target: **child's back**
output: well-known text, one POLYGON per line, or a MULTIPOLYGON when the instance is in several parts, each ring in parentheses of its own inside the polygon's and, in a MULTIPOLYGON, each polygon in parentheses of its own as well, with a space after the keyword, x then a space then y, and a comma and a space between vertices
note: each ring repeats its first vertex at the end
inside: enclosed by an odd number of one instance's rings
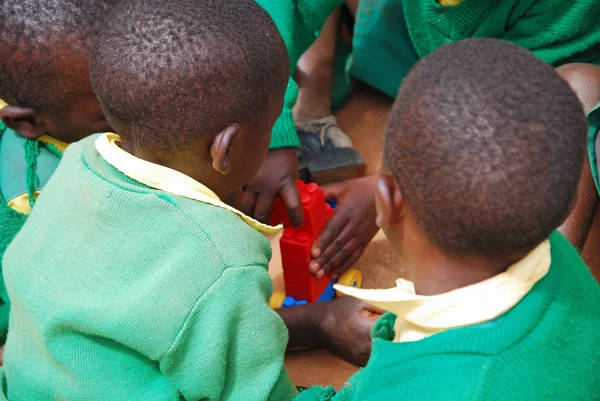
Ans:
MULTIPOLYGON (((546 277, 516 306, 506 314, 492 321, 478 325, 444 332, 417 342, 394 343, 396 316, 388 313, 377 322, 373 332, 373 347, 368 367, 356 374, 332 400, 370 401, 394 399, 411 400, 480 400, 484 401, 553 399, 558 400, 591 400, 600 393, 600 352, 597 347, 600 336, 600 289, 576 251, 562 235, 556 232, 550 236, 552 265, 546 277)), ((301 400, 321 399, 307 393, 300 396, 301 400)), ((312 389, 319 393, 323 390, 312 389)))
POLYGON ((117 6, 110 14, 105 34, 97 43, 91 58, 91 72, 95 89, 108 119, 119 133, 91 137, 71 146, 41 196, 27 223, 7 251, 4 266, 7 289, 13 306, 4 364, 4 395, 11 400, 85 399, 172 400, 228 399, 233 400, 286 400, 296 393, 282 365, 287 339, 286 327, 267 303, 272 287, 267 271, 271 247, 263 234, 276 230, 256 222, 220 202, 219 197, 248 182, 258 170, 268 148, 271 129, 281 109, 289 67, 285 46, 267 14, 251 0, 189 2, 185 0, 171 2, 135 0, 117 6))
POLYGON ((6 281, 13 306, 5 366, 9 399, 82 399, 91 394, 98 400, 114 397, 125 399, 178 400, 180 392, 188 399, 200 399, 199 395, 218 399, 229 380, 252 381, 248 394, 267 395, 271 389, 289 385, 282 364, 287 338, 285 325, 265 303, 273 288, 266 269, 270 256, 270 245, 265 237, 228 210, 150 188, 127 177, 105 161, 95 148, 96 136, 71 146, 30 218, 7 252, 5 262, 6 281))
POLYGON ((312 389, 300 395, 298 400, 499 400, 589 400, 600 395, 600 288, 575 250, 556 229, 566 217, 574 200, 584 157, 586 125, 581 105, 567 84, 551 68, 525 50, 504 42, 487 39, 473 39, 445 46, 420 62, 404 83, 387 124, 383 167, 378 181, 378 223, 409 266, 409 281, 399 280, 397 287, 387 290, 363 290, 341 287, 342 291, 390 311, 375 325, 371 358, 366 368, 353 377, 337 395, 333 389, 312 389))

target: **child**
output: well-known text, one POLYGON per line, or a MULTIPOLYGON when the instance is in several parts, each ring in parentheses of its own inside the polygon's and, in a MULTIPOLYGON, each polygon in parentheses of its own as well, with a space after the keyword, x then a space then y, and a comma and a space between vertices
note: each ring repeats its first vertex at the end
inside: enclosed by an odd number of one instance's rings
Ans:
MULTIPOLYGON (((79 140, 92 133, 110 130, 91 87, 88 66, 89 49, 96 34, 102 29, 101 20, 109 5, 109 1, 57 0, 49 1, 29 0, 3 0, 0 9, 0 100, 0 115, 5 125, 0 123, 0 270, 2 257, 6 248, 24 223, 39 192, 45 185, 56 168, 68 143, 79 140)), ((3 344, 8 322, 9 307, 5 295, 0 302, 0 337, 3 344)), ((4 293, 4 282, 0 279, 0 296, 4 293)))
POLYGON ((384 147, 384 160, 377 187, 378 224, 410 267, 410 281, 398 280, 398 287, 386 290, 339 289, 392 312, 381 317, 373 331, 374 340, 370 363, 336 394, 333 389, 314 388, 302 393, 297 400, 512 400, 591 400, 600 393, 599 351, 600 331, 600 288, 570 243, 556 230, 572 208, 584 159, 586 123, 580 102, 564 80, 550 66, 518 46, 494 39, 471 39, 442 47, 419 63, 404 82, 389 118, 384 147))
MULTIPOLYGON (((471 1, 467 0, 388 0, 349 1, 345 3, 356 11, 356 22, 353 37, 353 51, 349 74, 395 99, 402 81, 417 61, 442 45, 472 37, 491 37, 509 41, 529 50, 546 62, 556 67, 571 64, 570 69, 578 69, 580 78, 592 63, 600 65, 600 2, 592 0, 580 0, 559 2, 548 0, 471 1)), ((329 188, 328 192, 338 200, 338 213, 331 219, 319 239, 315 241, 313 271, 341 273, 351 267, 375 232, 375 225, 365 225, 374 213, 374 199, 369 199, 361 189, 374 184, 374 177, 356 182, 348 182, 329 188)), ((592 175, 587 162, 582 174, 577 201, 570 216, 559 230, 580 250, 584 245, 596 210, 598 195, 592 180, 592 175)), ((325 82, 317 82, 313 85, 327 86, 325 82)), ((574 81, 572 86, 581 86, 580 82, 574 81)), ((600 78, 596 78, 595 86, 600 83, 600 78)), ((314 55, 318 59, 325 55, 314 55)))
MULTIPOLYGON (((282 365, 288 335, 284 323, 267 304, 272 288, 267 269, 271 246, 263 234, 273 233, 278 228, 263 225, 220 202, 219 198, 246 183, 259 169, 267 151, 273 125, 281 110, 290 66, 285 46, 268 14, 251 0, 160 1, 134 0, 120 3, 110 12, 90 58, 92 82, 107 119, 119 134, 96 135, 69 147, 56 172, 44 190, 27 222, 5 254, 4 273, 12 307, 3 374, 3 395, 10 400, 84 399, 88 400, 123 399, 181 400, 219 399, 234 400, 290 400, 297 393, 282 365)), ((294 312, 294 325, 308 320, 294 312)), ((310 320, 311 326, 324 327, 321 321, 310 320)))

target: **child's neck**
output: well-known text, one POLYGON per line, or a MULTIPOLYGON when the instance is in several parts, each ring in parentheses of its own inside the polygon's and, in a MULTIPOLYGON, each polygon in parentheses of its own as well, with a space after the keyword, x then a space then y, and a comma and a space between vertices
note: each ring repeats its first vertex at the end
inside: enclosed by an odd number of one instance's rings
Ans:
MULTIPOLYGON (((203 160, 192 150, 186 150, 174 153, 151 150, 141 147, 126 139, 122 138, 121 143, 122 149, 134 156, 140 159, 172 169, 188 176, 194 179, 207 187, 211 190, 221 199, 227 196, 232 190, 226 183, 222 175, 214 170, 209 160, 203 160)), ((194 147, 189 148, 194 150, 194 147)))
POLYGON ((450 257, 441 252, 425 238, 419 238, 415 237, 409 239, 411 243, 409 247, 403 248, 408 250, 405 255, 410 267, 410 279, 414 283, 416 293, 420 295, 437 295, 478 283, 493 277, 505 271, 513 264, 523 258, 526 254, 518 255, 493 257, 477 256, 450 257))

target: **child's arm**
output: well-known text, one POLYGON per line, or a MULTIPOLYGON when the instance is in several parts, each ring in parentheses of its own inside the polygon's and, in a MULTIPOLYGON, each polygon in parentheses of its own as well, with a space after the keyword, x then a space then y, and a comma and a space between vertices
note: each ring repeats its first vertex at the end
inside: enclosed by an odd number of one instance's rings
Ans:
MULTIPOLYGON (((555 66, 563 64, 574 57, 589 57, 594 54, 597 59, 598 55, 597 45, 600 41, 600 25, 597 18, 600 14, 600 4, 595 0, 585 0, 558 2, 554 0, 539 0, 534 2, 522 2, 523 4, 534 3, 527 9, 522 11, 522 6, 515 9, 516 18, 508 21, 506 33, 497 38, 514 43, 529 50, 546 62, 555 66)), ((597 61, 588 59, 589 62, 597 61)))
MULTIPOLYGON (((576 202, 568 218, 559 229, 580 252, 584 245, 591 227, 598 202, 598 192, 592 174, 592 166, 590 162, 591 155, 595 155, 595 140, 588 144, 590 156, 585 158, 577 193, 576 202)), ((567 81, 580 100, 587 116, 600 102, 600 69, 592 64, 578 63, 571 63, 559 67, 555 70, 567 81)), ((588 118, 588 122, 593 130, 593 121, 588 118)))
POLYGON ((288 349, 301 348, 326 348, 350 362, 363 367, 368 360, 371 348, 371 341, 370 332, 375 322, 381 315, 383 311, 351 297, 344 297, 328 302, 317 303, 288 308, 278 309, 277 311, 287 326, 289 333, 288 349))
MULTIPOLYGON (((285 96, 283 110, 273 129, 269 154, 263 166, 253 181, 244 187, 241 209, 244 213, 251 216, 264 223, 269 223, 272 206, 276 197, 280 197, 289 211, 290 219, 294 225, 302 225, 304 220, 299 195, 295 183, 298 176, 297 154, 296 149, 299 145, 299 141, 296 131, 292 110, 296 102, 298 94, 298 86, 290 76, 285 96)), ((268 11, 280 31, 290 54, 293 62, 306 50, 316 38, 315 33, 323 27, 328 16, 338 7, 342 4, 343 0, 301 0, 297 2, 283 2, 279 0, 259 0, 258 3, 268 11), (288 12, 290 7, 296 7, 296 12, 288 12)), ((292 77, 297 65, 292 65, 291 75, 292 77)))
POLYGON ((310 268, 312 272, 321 275, 329 271, 335 276, 341 275, 354 265, 378 230, 375 220, 376 216, 375 197, 376 176, 369 176, 323 187, 327 199, 335 199, 338 203, 338 208, 319 236, 312 251, 314 259, 311 263, 310 268))
POLYGON ((284 355, 287 341, 287 332, 285 326, 275 311, 269 308, 267 300, 272 290, 272 283, 264 265, 234 268, 227 268, 222 275, 196 302, 171 346, 158 360, 160 369, 183 399, 191 401, 208 399, 215 400, 291 400, 297 392, 283 366, 284 355))

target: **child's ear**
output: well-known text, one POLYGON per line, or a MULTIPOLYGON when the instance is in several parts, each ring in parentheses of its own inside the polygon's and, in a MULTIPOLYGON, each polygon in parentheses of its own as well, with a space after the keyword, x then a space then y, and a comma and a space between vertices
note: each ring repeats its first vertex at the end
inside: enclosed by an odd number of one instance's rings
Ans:
POLYGON ((376 222, 377 226, 381 228, 392 225, 398 222, 402 216, 403 212, 404 200, 402 194, 395 178, 391 174, 383 173, 378 176, 376 194, 377 204, 377 215, 376 222))
POLYGON ((231 145, 233 141, 240 133, 240 127, 238 124, 234 124, 227 127, 218 134, 211 145, 210 154, 213 161, 213 168, 221 174, 228 174, 230 170, 230 159, 231 145))
POLYGON ((36 113, 33 109, 9 105, 0 110, 0 117, 7 127, 17 132, 28 139, 37 139, 46 133, 46 126, 45 122, 37 117, 36 113))

